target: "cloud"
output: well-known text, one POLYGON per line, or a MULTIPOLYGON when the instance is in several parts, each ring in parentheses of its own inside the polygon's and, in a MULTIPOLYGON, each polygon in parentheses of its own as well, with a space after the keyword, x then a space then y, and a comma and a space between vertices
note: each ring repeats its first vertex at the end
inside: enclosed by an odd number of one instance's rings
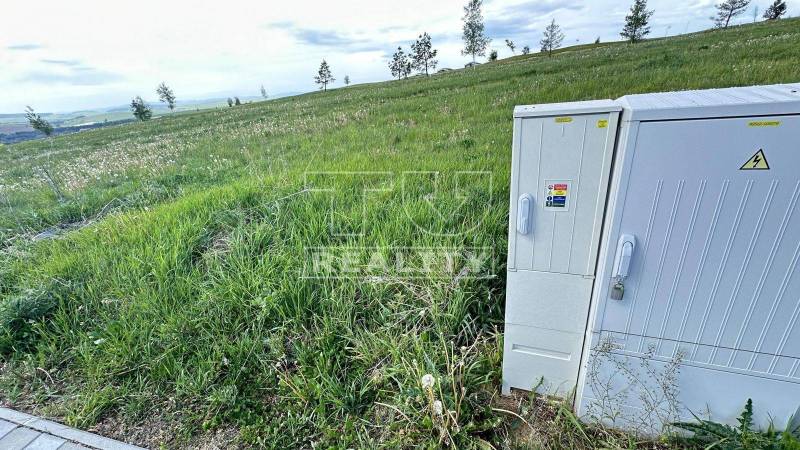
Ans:
POLYGON ((345 36, 337 32, 331 31, 307 29, 297 29, 292 33, 298 40, 309 45, 320 46, 348 46, 361 44, 365 41, 358 39, 353 39, 345 36))
POLYGON ((586 2, 577 0, 526 0, 522 2, 504 6, 501 11, 506 15, 510 14, 517 15, 523 15, 529 18, 534 19, 549 15, 560 10, 581 10, 586 6, 586 2))
POLYGON ((32 70, 15 80, 21 82, 48 84, 64 84, 78 86, 97 86, 119 81, 125 79, 122 75, 112 72, 97 69, 90 67, 83 66, 79 67, 72 67, 66 71, 32 70))
POLYGON ((278 22, 267 25, 268 28, 275 28, 283 30, 290 34, 293 38, 302 43, 310 46, 325 47, 350 50, 350 51, 361 52, 381 50, 387 46, 383 43, 378 43, 373 40, 361 37, 356 37, 335 31, 329 30, 323 30, 300 27, 291 22, 278 22))
POLYGON ((490 20, 485 22, 485 31, 488 36, 495 38, 517 36, 529 33, 534 31, 530 18, 518 16, 516 17, 502 18, 490 20))
POLYGON ((41 59, 40 62, 47 64, 57 65, 64 66, 73 67, 81 65, 80 61, 74 60, 47 59, 41 59))
POLYGON ((487 36, 501 38, 525 35, 534 32, 536 23, 548 21, 560 11, 579 11, 585 8, 585 3, 575 0, 528 0, 521 3, 505 6, 487 18, 485 25, 487 36))
POLYGON ((8 50, 17 51, 26 51, 35 50, 43 48, 44 47, 38 44, 34 44, 30 43, 32 44, 20 44, 10 45, 6 47, 8 50))
POLYGON ((393 26, 388 26, 380 28, 377 31, 382 34, 386 33, 390 33, 402 31, 406 31, 410 28, 409 27, 400 25, 391 25, 393 26))

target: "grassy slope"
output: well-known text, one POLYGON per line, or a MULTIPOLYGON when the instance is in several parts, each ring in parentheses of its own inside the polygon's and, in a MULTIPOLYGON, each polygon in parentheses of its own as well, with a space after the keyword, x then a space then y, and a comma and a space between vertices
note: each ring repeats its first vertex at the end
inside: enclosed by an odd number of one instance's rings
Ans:
POLYGON ((567 50, 549 58, 533 54, 435 77, 358 86, 210 112, 180 114, 151 122, 110 128, 39 142, 0 147, 0 229, 4 233, 0 275, 0 350, 7 355, 0 394, 5 400, 87 426, 112 417, 132 422, 159 419, 179 440, 201 427, 236 427, 248 442, 280 447, 392 445, 407 446, 454 441, 462 446, 484 439, 502 446, 521 433, 507 415, 491 410, 500 379, 501 337, 495 331, 502 318, 511 114, 513 105, 617 97, 627 93, 799 81, 800 77, 800 20, 786 21, 630 45, 618 44, 567 50), (391 273, 377 280, 300 280, 307 246, 492 248, 498 277, 484 280, 443 278, 410 281, 391 273), (421 196, 400 194, 403 171, 441 171, 450 186, 454 171, 489 171, 492 179, 480 178, 467 188, 467 205, 448 217, 437 216, 421 196), (307 171, 389 172, 378 179, 338 179, 337 211, 352 229, 362 217, 366 225, 360 238, 329 235, 326 196, 307 192, 287 198, 308 186, 307 171), (32 244, 25 237, 48 226, 90 219, 103 212, 103 220, 60 239, 32 244), (67 191, 69 199, 60 205, 37 172, 44 165, 67 191), (365 187, 394 187, 370 198, 364 210, 358 193, 365 187), (439 378, 431 398, 419 384, 426 372, 439 378), (433 399, 441 399, 451 414, 441 417, 430 411, 433 399), (413 224, 450 233, 446 237, 423 232, 413 224))

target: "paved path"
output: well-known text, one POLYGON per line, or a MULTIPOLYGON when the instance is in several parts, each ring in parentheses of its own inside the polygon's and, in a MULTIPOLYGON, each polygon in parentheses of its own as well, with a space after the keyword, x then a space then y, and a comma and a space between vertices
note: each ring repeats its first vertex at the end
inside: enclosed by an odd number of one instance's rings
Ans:
POLYGON ((0 408, 0 450, 86 450, 90 449, 105 450, 143 450, 142 448, 79 430, 60 424, 6 408, 0 408))

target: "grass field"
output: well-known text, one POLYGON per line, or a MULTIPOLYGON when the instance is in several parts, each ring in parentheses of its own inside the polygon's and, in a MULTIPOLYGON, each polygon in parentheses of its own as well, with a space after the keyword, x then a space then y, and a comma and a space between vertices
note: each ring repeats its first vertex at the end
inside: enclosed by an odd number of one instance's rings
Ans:
POLYGON ((177 114, 161 119, 0 148, 0 299, 0 397, 4 403, 143 444, 156 446, 227 445, 233 439, 245 446, 362 448, 367 447, 552 448, 653 447, 665 445, 578 425, 565 407, 533 398, 499 399, 512 113, 514 105, 617 97, 630 93, 800 81, 800 20, 788 20, 628 45, 619 43, 567 49, 552 56, 528 55, 425 78, 363 85, 208 112, 177 114), (435 263, 410 275, 393 262, 420 249, 444 249, 460 256, 481 248, 491 255, 476 273, 435 263), (391 261, 344 277, 306 276, 316 248, 365 260, 379 254, 391 261), (63 191, 66 200, 59 202, 52 185, 63 191))

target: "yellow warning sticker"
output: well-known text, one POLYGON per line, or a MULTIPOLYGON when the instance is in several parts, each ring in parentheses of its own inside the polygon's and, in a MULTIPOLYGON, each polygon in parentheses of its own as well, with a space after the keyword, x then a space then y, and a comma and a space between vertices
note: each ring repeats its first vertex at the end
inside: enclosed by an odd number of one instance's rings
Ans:
POLYGON ((598 120, 597 125, 598 128, 607 128, 608 126, 608 120, 602 119, 603 120, 598 120))
POLYGON ((571 123, 573 120, 573 118, 571 117, 557 117, 555 120, 556 123, 571 123))
POLYGON ((770 168, 765 155, 763 149, 759 149, 748 161, 743 164, 740 170, 769 170, 770 168))
POLYGON ((776 127, 781 125, 781 121, 751 121, 753 122, 749 122, 748 126, 751 127, 776 127))

